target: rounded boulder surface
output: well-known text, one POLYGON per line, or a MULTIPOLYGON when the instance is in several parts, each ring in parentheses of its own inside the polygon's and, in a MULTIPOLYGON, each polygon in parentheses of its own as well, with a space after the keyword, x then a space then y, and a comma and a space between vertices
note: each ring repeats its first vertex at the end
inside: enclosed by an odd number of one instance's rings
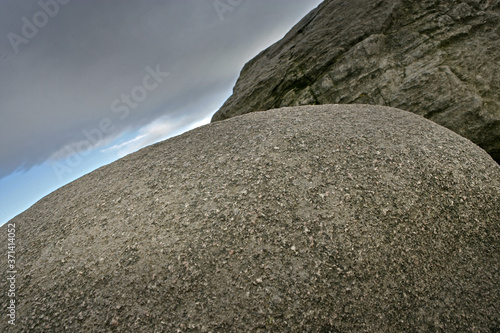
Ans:
MULTIPOLYGON (((488 154, 468 140, 418 115, 393 108, 362 105, 325 105, 286 108, 248 114, 208 125, 143 149, 84 176, 49 195, 9 222, 16 225, 16 326, 10 327, 5 318, 0 323, 0 330, 41 331, 256 332, 349 332, 459 331, 496 332, 500 327, 500 242, 500 168, 488 154)), ((7 244, 7 224, 1 227, 2 243, 7 244)), ((1 259, 7 261, 7 246, 0 248, 1 259)), ((9 288, 5 276, 0 282, 3 291, 9 288)), ((9 300, 3 292, 4 314, 9 300)))

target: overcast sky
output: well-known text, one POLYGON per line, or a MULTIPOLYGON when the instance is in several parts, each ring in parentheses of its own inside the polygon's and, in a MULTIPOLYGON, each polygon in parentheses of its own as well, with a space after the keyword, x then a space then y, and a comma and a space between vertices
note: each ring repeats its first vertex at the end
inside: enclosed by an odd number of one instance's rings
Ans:
POLYGON ((46 194, 88 172, 140 148, 205 123, 228 97, 244 63, 281 37, 306 14, 319 4, 321 0, 107 0, 43 0, 37 1, 1 0, 0 8, 0 225, 15 216, 46 194))

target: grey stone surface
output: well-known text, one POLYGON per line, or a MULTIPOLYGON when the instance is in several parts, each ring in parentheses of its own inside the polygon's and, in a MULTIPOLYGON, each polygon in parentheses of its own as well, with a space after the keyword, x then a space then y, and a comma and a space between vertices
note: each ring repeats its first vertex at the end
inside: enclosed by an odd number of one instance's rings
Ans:
POLYGON ((495 160, 500 161, 500 0, 441 1, 399 0, 327 0, 301 20, 284 38, 261 53, 245 65, 234 88, 233 94, 213 117, 213 122, 249 112, 287 106, 336 103, 347 104, 355 103, 393 106, 422 115, 468 138, 486 150, 495 160))
MULTIPOLYGON (((195 332, 497 332, 500 327, 500 195, 500 167, 484 151, 466 139, 422 117, 404 111, 378 106, 352 105, 295 107, 254 113, 211 124, 141 150, 89 174, 48 195, 12 221, 17 229, 17 325, 10 328, 4 315, 0 323, 1 332, 195 332)), ((6 268, 7 246, 0 246, 0 264, 6 268)), ((7 225, 0 227, 1 244, 7 244, 7 225)), ((3 268, 0 289, 4 291, 8 288, 3 268)), ((7 294, 2 291, 2 311, 6 314, 7 294)))

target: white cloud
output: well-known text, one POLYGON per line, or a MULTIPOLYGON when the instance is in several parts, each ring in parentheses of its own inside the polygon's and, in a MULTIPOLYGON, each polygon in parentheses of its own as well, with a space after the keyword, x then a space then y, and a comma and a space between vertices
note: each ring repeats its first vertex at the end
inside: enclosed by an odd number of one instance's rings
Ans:
POLYGON ((170 117, 163 117, 145 126, 139 130, 137 135, 132 139, 122 143, 114 145, 108 148, 100 150, 101 153, 116 152, 118 157, 122 157, 149 145, 162 141, 179 134, 210 123, 212 114, 200 120, 193 123, 188 123, 191 118, 183 119, 175 119, 175 121, 170 117))
POLYGON ((144 127, 139 130, 137 135, 132 139, 105 149, 101 150, 101 153, 116 152, 118 157, 122 157, 149 145, 166 139, 172 135, 176 128, 168 117, 163 117, 144 127))
POLYGON ((210 123, 212 116, 213 115, 210 115, 203 119, 197 122, 196 122, 189 127, 188 127, 186 131, 191 130, 198 127, 205 125, 210 123))
POLYGON ((77 153, 82 156, 86 156, 90 154, 94 150, 105 145, 110 143, 115 137, 113 135, 108 137, 104 137, 98 141, 99 142, 94 143, 87 139, 74 142, 70 143, 59 149, 51 155, 48 159, 52 161, 63 159, 68 157, 77 153))
POLYGON ((115 151, 120 149, 137 141, 147 136, 145 133, 144 135, 140 135, 132 139, 122 143, 114 145, 105 149, 100 150, 101 153, 106 153, 111 151, 115 151))
MULTIPOLYGON (((72 1, 26 45, 20 45, 20 52, 16 55, 5 37, 0 53, 0 70, 3 79, 0 83, 0 178, 19 168, 24 171, 49 159, 71 156, 71 152, 86 144, 82 130, 98 128, 100 119, 108 118, 113 121, 113 135, 105 144, 95 143, 93 149, 102 149, 111 141, 128 132, 147 135, 114 151, 123 151, 165 138, 164 134, 172 131, 171 122, 184 127, 207 115, 200 109, 213 110, 205 101, 213 96, 218 96, 231 89, 244 63, 284 33, 321 0, 257 1, 246 1, 231 12, 226 13, 224 21, 220 21, 211 1, 143 1, 123 0, 118 2, 72 1), (143 83, 145 66, 157 66, 172 74, 123 119, 111 108, 114 100, 130 94, 133 88, 143 83), (167 114, 171 117, 164 124, 146 125, 167 114), (196 119, 189 112, 197 112, 200 117, 196 119)), ((0 1, 0 32, 4 37, 10 32, 21 33, 23 15, 29 17, 41 9, 35 1, 0 1)))

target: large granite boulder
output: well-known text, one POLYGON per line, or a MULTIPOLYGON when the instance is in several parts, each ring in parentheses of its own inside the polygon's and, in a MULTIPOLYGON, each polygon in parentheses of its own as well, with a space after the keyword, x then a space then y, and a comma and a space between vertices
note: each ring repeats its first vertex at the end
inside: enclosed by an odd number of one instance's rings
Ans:
POLYGON ((431 0, 326 0, 297 24, 284 38, 261 53, 245 65, 235 86, 233 94, 213 117, 215 121, 254 111, 294 105, 339 103, 374 104, 398 107, 426 117, 468 138, 486 150, 495 160, 500 161, 500 0, 431 0))
MULTIPOLYGON (((0 322, 0 331, 35 332, 270 332, 497 332, 500 327, 500 166, 472 142, 422 117, 393 108, 359 105, 325 105, 297 107, 253 113, 208 125, 144 149, 97 170, 48 195, 9 223, 16 225, 17 289, 16 327, 9 325, 5 314, 0 322)), ((1 266, 6 268, 7 246, 0 247, 1 266)), ((7 315, 8 293, 2 292, 2 311, 7 315)), ((6 245, 7 227, 0 227, 1 242, 6 245)), ((9 287, 2 268, 1 291, 9 287)))

